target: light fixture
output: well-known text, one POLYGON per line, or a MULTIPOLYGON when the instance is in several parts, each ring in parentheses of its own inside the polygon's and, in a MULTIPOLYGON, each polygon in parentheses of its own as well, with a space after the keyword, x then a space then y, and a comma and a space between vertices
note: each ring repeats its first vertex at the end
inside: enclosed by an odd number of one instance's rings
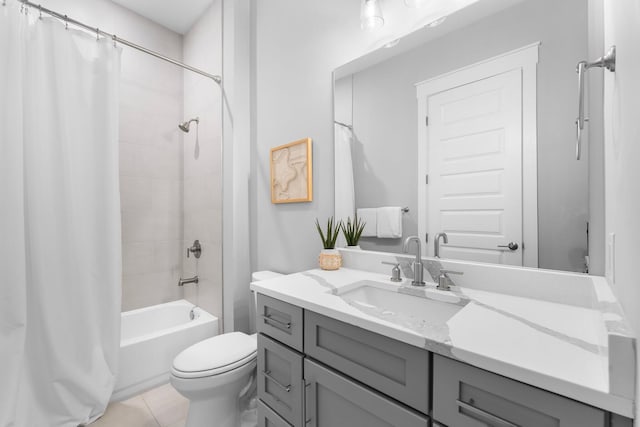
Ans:
POLYGON ((384 20, 381 9, 379 4, 379 0, 363 0, 361 6, 361 12, 360 16, 361 22, 361 28, 368 30, 374 30, 383 26, 384 24, 384 20))
POLYGON ((426 2, 426 0, 404 0, 405 5, 410 8, 418 8, 423 6, 426 2))

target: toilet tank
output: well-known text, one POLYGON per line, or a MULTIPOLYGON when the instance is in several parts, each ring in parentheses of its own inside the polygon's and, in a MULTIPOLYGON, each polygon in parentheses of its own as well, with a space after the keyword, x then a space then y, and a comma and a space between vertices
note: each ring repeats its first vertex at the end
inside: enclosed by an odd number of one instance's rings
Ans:
MULTIPOLYGON (((257 296, 256 292, 251 291, 251 296, 250 325, 250 333, 252 334, 256 333, 256 322, 257 302, 256 300, 257 296)), ((281 276, 283 274, 271 271, 265 270, 261 271, 253 272, 251 279, 253 281, 258 281, 267 280, 281 276)))

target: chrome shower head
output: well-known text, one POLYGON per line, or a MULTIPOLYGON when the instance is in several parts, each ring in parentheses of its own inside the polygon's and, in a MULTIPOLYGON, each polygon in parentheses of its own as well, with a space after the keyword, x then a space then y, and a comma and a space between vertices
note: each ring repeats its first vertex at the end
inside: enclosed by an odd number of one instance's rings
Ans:
POLYGON ((199 123, 199 117, 197 117, 192 119, 191 119, 182 123, 178 125, 179 129, 186 133, 188 133, 190 129, 190 123, 195 121, 198 125, 199 123))

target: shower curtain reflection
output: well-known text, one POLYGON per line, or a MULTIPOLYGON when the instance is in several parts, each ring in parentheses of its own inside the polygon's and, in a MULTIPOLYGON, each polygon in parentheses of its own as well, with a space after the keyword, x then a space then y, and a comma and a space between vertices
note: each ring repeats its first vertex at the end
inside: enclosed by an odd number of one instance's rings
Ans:
POLYGON ((17 2, 10 2, 4 7, 0 6, 0 172, 0 310, 0 357, 5 375, 0 385, 0 425, 33 426, 74 426, 87 422, 104 411, 113 388, 119 342, 120 316, 121 244, 118 167, 118 98, 120 51, 109 41, 70 29, 53 19, 21 14, 17 2))

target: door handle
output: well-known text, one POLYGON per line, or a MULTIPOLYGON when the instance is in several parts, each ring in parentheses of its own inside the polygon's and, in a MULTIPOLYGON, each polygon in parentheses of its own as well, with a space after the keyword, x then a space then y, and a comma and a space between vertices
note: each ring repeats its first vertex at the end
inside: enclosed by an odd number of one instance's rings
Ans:
POLYGON ((502 248, 507 248, 512 251, 516 251, 519 247, 518 243, 514 242, 511 242, 506 245, 497 245, 497 247, 502 248))

